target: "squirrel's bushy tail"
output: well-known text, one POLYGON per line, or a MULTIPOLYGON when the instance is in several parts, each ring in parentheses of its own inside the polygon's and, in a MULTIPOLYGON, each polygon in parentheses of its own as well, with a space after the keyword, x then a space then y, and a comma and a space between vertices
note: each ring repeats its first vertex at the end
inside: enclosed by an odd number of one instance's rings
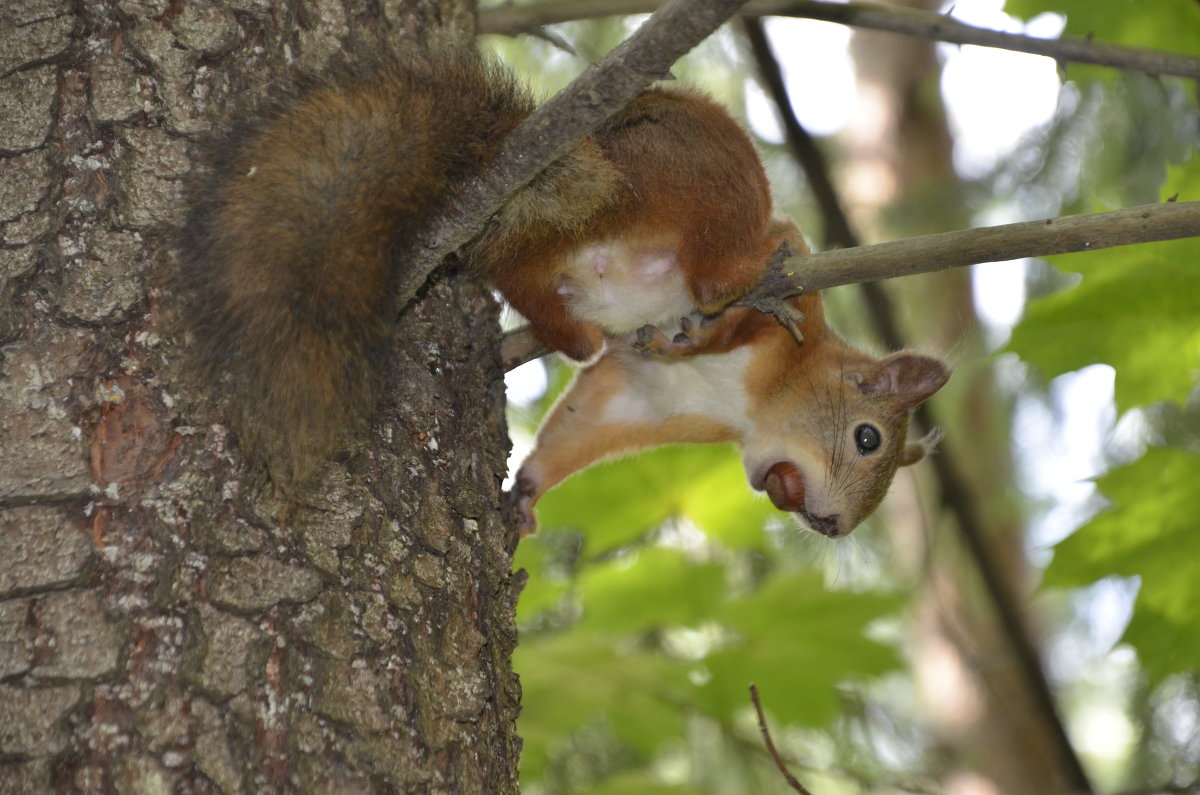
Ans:
POLYGON ((180 321, 189 338, 188 360, 208 393, 217 395, 246 452, 267 462, 273 479, 284 485, 300 482, 335 445, 344 429, 367 417, 376 403, 394 311, 395 255, 452 202, 458 189, 493 159, 505 134, 530 112, 533 103, 511 77, 467 50, 384 58, 312 80, 212 149, 209 175, 196 187, 181 243, 179 277, 180 321))

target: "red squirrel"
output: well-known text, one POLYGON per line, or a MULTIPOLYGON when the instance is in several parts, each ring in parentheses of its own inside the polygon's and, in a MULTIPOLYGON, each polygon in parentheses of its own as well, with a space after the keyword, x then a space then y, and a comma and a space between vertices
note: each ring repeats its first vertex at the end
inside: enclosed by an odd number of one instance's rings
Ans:
POLYGON ((523 534, 537 529, 532 507, 541 495, 571 474, 604 458, 664 444, 734 442, 740 447, 750 486, 765 491, 778 509, 795 513, 804 525, 830 538, 845 537, 880 504, 898 467, 923 459, 932 440, 906 441, 911 411, 945 384, 950 372, 938 359, 905 350, 879 360, 849 346, 825 325, 820 294, 809 294, 792 301, 803 317, 799 324, 803 342, 772 316, 738 305, 709 318, 695 313, 682 319, 681 331, 670 340, 656 327, 645 327, 626 344, 614 342, 600 359, 580 372, 539 429, 536 446, 519 469, 513 491, 523 534))
MULTIPOLYGON (((677 441, 741 440, 755 462, 761 434, 777 436, 778 458, 750 475, 782 508, 807 512, 813 524, 829 519, 832 494, 842 494, 829 535, 842 535, 878 502, 896 465, 916 455, 903 444, 908 411, 944 382, 947 370, 934 359, 904 352, 879 363, 847 347, 824 328, 818 296, 801 298, 799 308, 808 315, 803 346, 770 317, 728 306, 761 282, 771 253, 791 235, 790 227, 772 223, 770 191, 754 145, 721 106, 693 90, 648 89, 521 191, 460 254, 526 317, 538 339, 578 361, 608 352, 586 370, 545 427, 538 449, 523 469, 517 498, 531 527, 531 503, 570 472, 621 449, 677 441), (826 426, 840 418, 875 428, 880 441, 857 440, 859 454, 887 462, 868 478, 842 475, 843 439, 831 448, 826 426), (653 332, 695 312, 704 317, 687 343, 665 343, 653 332)), ((396 297, 392 286, 418 233, 445 211, 497 154, 504 136, 533 110, 533 102, 510 74, 471 51, 448 49, 383 56, 309 80, 212 148, 207 178, 197 186, 181 241, 177 284, 192 373, 212 388, 247 453, 264 461, 280 485, 301 484, 349 427, 368 418, 378 395, 396 297)))

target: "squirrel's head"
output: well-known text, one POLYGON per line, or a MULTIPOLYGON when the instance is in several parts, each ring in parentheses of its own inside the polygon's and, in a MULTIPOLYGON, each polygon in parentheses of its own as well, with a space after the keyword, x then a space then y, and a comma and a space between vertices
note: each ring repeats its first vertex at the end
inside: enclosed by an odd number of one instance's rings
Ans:
POLYGON ((831 538, 845 537, 876 508, 886 493, 897 468, 921 460, 937 441, 937 433, 911 443, 906 438, 912 411, 932 395, 949 379, 949 370, 940 360, 905 350, 878 361, 844 348, 834 366, 806 367, 807 377, 787 379, 788 388, 765 392, 761 416, 770 418, 745 445, 744 461, 752 487, 766 492, 777 508, 794 513, 809 528, 831 538))

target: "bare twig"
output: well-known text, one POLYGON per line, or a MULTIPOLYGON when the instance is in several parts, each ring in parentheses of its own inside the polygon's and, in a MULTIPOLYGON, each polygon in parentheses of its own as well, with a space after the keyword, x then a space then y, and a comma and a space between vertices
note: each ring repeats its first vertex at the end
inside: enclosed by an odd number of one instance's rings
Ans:
POLYGON ((414 294, 442 260, 476 235, 490 216, 550 163, 567 152, 594 128, 637 96, 645 87, 668 72, 673 62, 722 25, 746 0, 669 0, 636 32, 594 64, 556 96, 535 111, 507 137, 502 151, 490 168, 450 214, 431 227, 411 253, 410 264, 400 276, 397 292, 402 305, 414 294))
MULTIPOLYGON (((754 0, 741 12, 745 16, 786 16, 819 20, 960 44, 973 44, 1045 56, 1061 62, 1089 63, 1157 75, 1168 75, 1200 79, 1200 58, 1179 54, 1098 42, 1087 38, 1067 37, 1044 39, 974 27, 944 15, 892 5, 886 6, 861 2, 837 3, 818 0, 754 0)), ((483 10, 480 16, 480 31, 513 35, 531 32, 541 26, 579 19, 652 12, 659 4, 658 0, 595 0, 566 4, 558 0, 545 1, 520 5, 508 3, 483 10)))
MULTIPOLYGON (((956 518, 960 535, 973 561, 1025 684, 1055 745, 1055 755, 1060 763, 1060 772, 1076 794, 1091 793, 1095 791, 1071 742, 1057 708, 1057 704, 1042 666, 1041 658, 1027 628, 1020 606, 1021 602, 999 566, 994 563, 996 559, 968 489, 950 455, 944 452, 928 457, 939 483, 943 507, 956 518)), ((922 425, 929 426, 928 416, 922 415, 922 425)))
POLYGON ((1084 251, 1165 240, 1200 236, 1200 201, 1169 202, 1114 211, 963 230, 799 256, 785 261, 784 266, 789 273, 788 289, 814 291, 842 285, 936 271, 978 263, 1084 251))
POLYGON ((507 332, 501 337, 501 355, 502 365, 505 372, 510 371, 521 365, 553 352, 551 348, 541 343, 533 334, 529 326, 522 326, 507 332))
POLYGON ((813 795, 790 772, 775 745, 768 728, 765 716, 756 685, 750 683, 749 688, 752 701, 756 711, 760 730, 767 748, 778 769, 792 788, 803 795, 813 795))
POLYGON ((815 0, 760 0, 746 12, 767 15, 796 16, 959 44, 971 44, 1046 56, 1062 62, 1088 63, 1157 75, 1168 75, 1200 79, 1200 59, 1192 56, 1100 42, 1088 38, 1066 37, 1047 39, 997 31, 971 26, 945 15, 894 5, 853 2, 844 4, 815 0))
POLYGON ((784 266, 791 272, 794 284, 810 291, 869 280, 932 272, 970 264, 1085 251, 1172 239, 1200 236, 1200 201, 1170 202, 1101 213, 1079 215, 936 234, 848 249, 834 250, 792 258, 784 266))

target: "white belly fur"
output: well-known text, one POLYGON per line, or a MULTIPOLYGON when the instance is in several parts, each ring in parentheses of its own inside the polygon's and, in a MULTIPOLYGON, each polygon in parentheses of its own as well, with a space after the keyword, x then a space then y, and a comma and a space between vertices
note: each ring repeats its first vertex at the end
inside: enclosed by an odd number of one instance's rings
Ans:
POLYGON ((744 385, 744 375, 754 351, 744 346, 722 354, 711 354, 667 360, 643 357, 631 348, 618 354, 626 364, 630 387, 615 395, 605 408, 605 420, 619 423, 660 422, 672 416, 695 414, 709 417, 737 430, 743 435, 749 433, 752 427, 748 417, 748 399, 744 385))
POLYGON ((694 304, 677 263, 675 248, 669 240, 645 238, 631 235, 625 238, 586 245, 567 256, 565 274, 557 288, 570 302, 573 315, 605 329, 611 335, 627 334, 647 324, 659 326, 676 323, 694 309, 694 304))

